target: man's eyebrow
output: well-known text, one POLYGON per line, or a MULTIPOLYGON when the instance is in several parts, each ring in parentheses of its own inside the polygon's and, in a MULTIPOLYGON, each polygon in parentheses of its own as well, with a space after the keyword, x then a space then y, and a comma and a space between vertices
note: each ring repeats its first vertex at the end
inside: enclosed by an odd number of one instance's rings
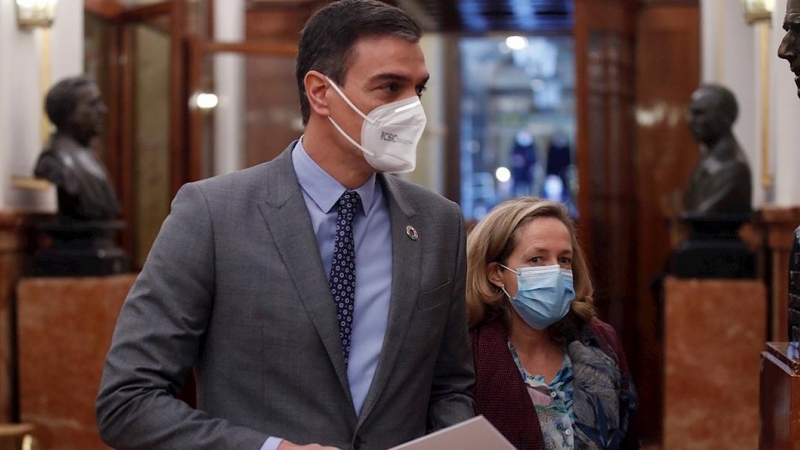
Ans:
MULTIPOLYGON (((371 77, 370 80, 371 82, 386 81, 411 82, 412 78, 408 76, 400 74, 394 73, 380 73, 371 77)), ((424 77, 421 84, 426 84, 431 76, 429 74, 424 77)))
POLYGON ((369 81, 392 81, 407 82, 411 80, 411 78, 407 76, 395 73, 380 73, 371 77, 369 81))

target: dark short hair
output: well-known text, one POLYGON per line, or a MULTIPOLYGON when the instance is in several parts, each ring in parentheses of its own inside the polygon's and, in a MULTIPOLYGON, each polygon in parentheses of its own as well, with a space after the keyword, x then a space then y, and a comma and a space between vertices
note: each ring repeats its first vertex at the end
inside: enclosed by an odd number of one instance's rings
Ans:
POLYGON ((739 110, 738 103, 733 92, 723 85, 715 84, 703 84, 699 89, 709 92, 712 96, 720 114, 721 114, 732 124, 737 120, 739 110))
POLYGON ((354 45, 360 38, 391 36, 398 37, 417 44, 422 34, 421 28, 407 13, 396 7, 374 0, 342 0, 330 4, 316 12, 306 24, 301 33, 296 62, 296 77, 298 85, 303 123, 307 123, 310 116, 310 105, 307 98, 304 86, 305 75, 311 70, 315 70, 326 75, 339 85, 343 85, 350 62, 350 56, 354 45))
POLYGON ((57 83, 48 91, 45 101, 45 110, 52 123, 58 128, 62 128, 67 123, 78 104, 80 99, 79 94, 80 88, 86 85, 95 84, 94 79, 85 75, 80 75, 63 79, 57 83))

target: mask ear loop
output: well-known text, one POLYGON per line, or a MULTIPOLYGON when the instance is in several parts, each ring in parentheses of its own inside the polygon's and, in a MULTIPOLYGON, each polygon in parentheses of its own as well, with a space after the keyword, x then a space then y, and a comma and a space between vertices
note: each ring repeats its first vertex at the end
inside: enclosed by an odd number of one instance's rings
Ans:
MULTIPOLYGON (((518 271, 512 269, 498 262, 497 264, 503 268, 512 272, 516 274, 515 275, 519 276, 519 275, 518 271)), ((504 284, 503 283, 500 287, 501 289, 509 299, 509 300, 513 300, 513 299, 509 294, 506 289, 504 284)))
POLYGON ((509 299, 509 300, 513 300, 513 299, 509 294, 506 289, 504 284, 500 286, 501 288, 501 289, 509 299))
POLYGON ((498 262, 497 264, 505 269, 510 271, 514 273, 518 276, 519 276, 519 271, 517 270, 512 269, 498 262))
MULTIPOLYGON (((366 121, 370 123, 375 122, 368 117, 350 101, 350 100, 328 76, 324 77, 335 91, 354 111, 366 121)), ((353 145, 371 157, 377 157, 376 153, 369 150, 364 147, 347 134, 331 116, 327 116, 328 119, 337 130, 343 136, 353 145)))
POLYGON ((368 155, 372 157, 376 157, 375 153, 367 149, 357 142, 344 131, 332 117, 328 116, 328 119, 341 135, 348 141, 357 148, 368 155))
POLYGON ((352 103, 350 99, 343 93, 336 83, 332 81, 329 77, 325 76, 326 79, 331 85, 340 97, 356 112, 365 120, 371 123, 374 123, 374 119, 371 119, 352 103))

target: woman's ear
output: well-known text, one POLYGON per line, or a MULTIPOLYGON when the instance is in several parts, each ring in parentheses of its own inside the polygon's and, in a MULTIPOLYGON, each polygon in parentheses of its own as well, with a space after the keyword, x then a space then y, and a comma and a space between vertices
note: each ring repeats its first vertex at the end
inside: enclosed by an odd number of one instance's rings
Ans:
POLYGON ((487 265, 487 274, 489 281, 493 284, 498 287, 503 287, 505 283, 502 275, 503 268, 498 262, 492 262, 487 265))
POLYGON ((328 106, 327 90, 330 86, 324 75, 314 70, 310 70, 304 77, 304 84, 305 90, 311 109, 314 113, 323 117, 328 117, 330 113, 328 106))

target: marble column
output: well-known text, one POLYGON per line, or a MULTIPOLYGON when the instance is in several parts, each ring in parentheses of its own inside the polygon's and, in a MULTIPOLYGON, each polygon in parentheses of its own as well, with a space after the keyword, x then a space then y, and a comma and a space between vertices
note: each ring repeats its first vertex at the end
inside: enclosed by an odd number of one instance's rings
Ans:
POLYGON ((135 279, 135 274, 93 278, 28 278, 21 280, 17 287, 18 309, 18 328, 20 420, 36 426, 42 448, 50 450, 87 450, 108 448, 101 442, 95 419, 95 400, 102 373, 104 359, 110 344, 119 311, 135 279))
POLYGON ((760 280, 704 280, 667 278, 665 286, 665 352, 663 449, 676 450, 755 449, 758 443, 759 423, 759 357, 765 343, 767 300, 765 287, 760 280))

